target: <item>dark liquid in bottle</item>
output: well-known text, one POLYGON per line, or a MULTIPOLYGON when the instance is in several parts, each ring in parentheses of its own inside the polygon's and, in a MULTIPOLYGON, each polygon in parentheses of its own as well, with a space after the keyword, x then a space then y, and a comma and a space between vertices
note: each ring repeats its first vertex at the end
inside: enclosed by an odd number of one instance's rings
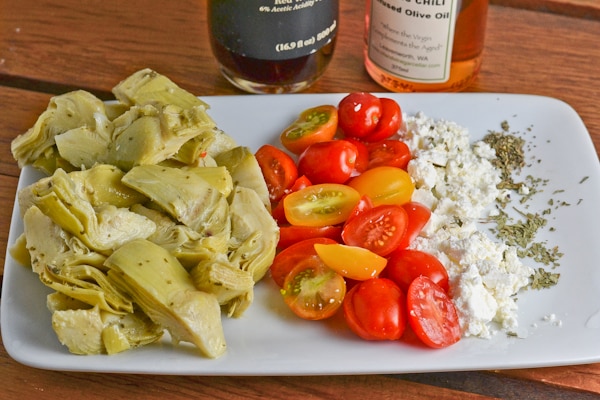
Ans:
POLYGON ((335 44, 335 37, 330 42, 314 53, 296 58, 285 60, 262 60, 240 55, 228 50, 216 40, 211 39, 211 44, 214 55, 219 60, 224 76, 236 86, 242 85, 245 90, 250 86, 255 88, 259 86, 261 92, 273 93, 290 92, 301 90, 309 86, 323 74, 333 55, 335 44))

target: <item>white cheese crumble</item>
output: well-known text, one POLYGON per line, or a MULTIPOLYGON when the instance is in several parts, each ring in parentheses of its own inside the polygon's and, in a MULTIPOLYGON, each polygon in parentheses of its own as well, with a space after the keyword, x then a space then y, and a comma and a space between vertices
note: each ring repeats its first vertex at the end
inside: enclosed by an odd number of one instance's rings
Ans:
POLYGON ((496 156, 494 150, 482 140, 471 145, 468 130, 453 122, 442 120, 434 120, 421 113, 411 116, 405 116, 407 131, 401 136, 412 152, 413 158, 407 167, 416 187, 412 199, 428 206, 432 211, 431 219, 410 247, 436 255, 448 270, 450 284, 450 294, 457 308, 463 335, 489 338, 500 330, 509 333, 515 333, 518 327, 516 293, 528 284, 534 269, 523 264, 517 255, 516 248, 494 241, 478 229, 477 223, 496 209, 490 206, 498 199, 506 197, 507 193, 496 188, 500 180, 500 172, 489 162, 496 156))

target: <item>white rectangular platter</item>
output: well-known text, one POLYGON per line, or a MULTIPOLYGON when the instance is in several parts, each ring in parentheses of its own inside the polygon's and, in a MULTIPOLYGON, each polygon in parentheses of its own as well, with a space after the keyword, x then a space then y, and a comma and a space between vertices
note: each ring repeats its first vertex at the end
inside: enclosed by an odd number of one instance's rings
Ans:
MULTIPOLYGON (((466 338, 446 349, 436 350, 413 346, 400 342, 367 342, 359 339, 337 322, 308 322, 294 317, 281 300, 278 290, 268 277, 257 285, 255 301, 241 319, 223 320, 228 349, 225 355, 215 360, 203 358, 191 346, 171 346, 168 336, 160 343, 115 355, 83 356, 72 355, 58 341, 51 327, 51 316, 45 305, 46 289, 31 271, 17 264, 7 252, 1 300, 1 324, 3 343, 8 353, 18 362, 34 367, 53 370, 194 375, 280 375, 365 374, 520 368, 600 362, 600 269, 597 264, 600 259, 600 164, 589 134, 577 113, 568 105, 556 99, 525 95, 493 94, 402 94, 380 93, 397 100, 407 114, 422 111, 433 118, 452 120, 469 129, 472 140, 480 139, 491 130, 499 130, 502 121, 508 121, 512 131, 525 133, 529 156, 541 161, 523 171, 548 180, 547 196, 534 199, 529 208, 531 212, 548 208, 549 195, 556 191, 557 198, 570 204, 553 212, 549 224, 557 229, 538 239, 557 245, 564 254, 556 271, 561 274, 558 285, 547 290, 522 292, 518 297, 521 338, 498 334, 490 339, 466 338)), ((304 109, 322 104, 337 104, 344 94, 297 94, 299 95, 230 96, 202 98, 211 105, 210 113, 221 129, 254 150, 264 143, 278 144, 279 133, 304 109)), ((9 239, 9 248, 23 229, 16 204, 9 239)), ((34 181, 36 173, 26 168, 21 174, 19 188, 34 181)))

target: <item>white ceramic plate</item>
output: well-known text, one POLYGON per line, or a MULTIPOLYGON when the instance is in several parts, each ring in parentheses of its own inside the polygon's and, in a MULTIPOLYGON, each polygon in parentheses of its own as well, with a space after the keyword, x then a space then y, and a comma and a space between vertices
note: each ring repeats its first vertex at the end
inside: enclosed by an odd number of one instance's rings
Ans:
MULTIPOLYGON (((412 113, 421 110, 430 116, 455 121, 469 129, 473 139, 480 139, 490 130, 498 130, 502 121, 507 121, 513 131, 526 133, 531 155, 540 160, 525 172, 551 180, 544 192, 531 203, 530 211, 547 209, 550 197, 571 203, 552 212, 549 224, 557 229, 537 238, 559 246, 564 255, 557 270, 561 275, 559 284, 551 289, 540 291, 527 291, 519 295, 519 321, 526 338, 517 338, 499 334, 491 339, 466 338, 447 349, 435 350, 394 342, 372 342, 362 341, 335 322, 309 322, 293 317, 281 300, 274 284, 268 278, 257 285, 255 302, 241 319, 223 321, 229 351, 217 360, 204 359, 188 346, 172 346, 167 338, 158 344, 111 356, 75 356, 60 345, 51 327, 51 317, 45 306, 46 290, 31 271, 19 265, 7 253, 1 305, 1 326, 4 346, 12 357, 23 364, 45 369, 111 372, 206 375, 283 375, 389 373, 515 368, 576 364, 600 361, 600 269, 596 266, 600 258, 600 211, 600 171, 598 158, 586 129, 576 112, 563 102, 550 98, 522 95, 488 94, 385 94, 399 101, 405 112, 412 113)), ((343 94, 300 95, 205 97, 211 107, 211 114, 223 130, 254 150, 264 143, 277 143, 279 132, 303 109, 325 103, 337 104, 343 94)), ((23 228, 15 207, 9 239, 10 247, 23 228)), ((21 175, 20 186, 30 183, 36 176, 27 168, 21 175)))

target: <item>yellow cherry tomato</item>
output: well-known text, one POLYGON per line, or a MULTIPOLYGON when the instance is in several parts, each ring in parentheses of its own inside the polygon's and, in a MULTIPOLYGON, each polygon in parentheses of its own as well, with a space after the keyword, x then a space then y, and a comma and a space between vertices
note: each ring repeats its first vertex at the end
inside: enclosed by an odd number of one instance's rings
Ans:
POLYGON ((415 188, 414 184, 409 174, 404 170, 400 168, 387 166, 382 166, 367 170, 349 181, 348 185, 356 190, 361 196, 365 195, 369 197, 375 206, 386 204, 402 205, 410 201, 415 188))
POLYGON ((346 278, 357 280, 364 280, 377 277, 387 264, 387 259, 365 248, 340 244, 327 244, 315 243, 314 248, 321 260, 330 268, 346 278))

